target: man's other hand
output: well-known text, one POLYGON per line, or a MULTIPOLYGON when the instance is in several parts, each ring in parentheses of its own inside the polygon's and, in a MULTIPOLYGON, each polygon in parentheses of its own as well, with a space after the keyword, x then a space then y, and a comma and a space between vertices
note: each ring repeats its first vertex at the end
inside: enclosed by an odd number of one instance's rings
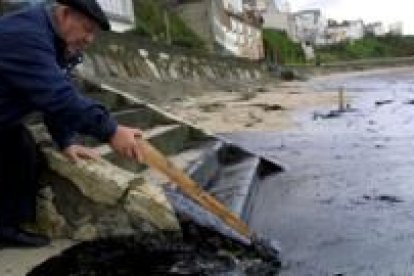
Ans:
POLYGON ((143 152, 140 147, 136 140, 138 138, 142 138, 143 133, 140 129, 125 127, 127 126, 118 125, 117 129, 115 133, 110 140, 110 144, 114 151, 123 156, 132 159, 137 160, 141 162, 143 161, 143 152))
POLYGON ((99 153, 90 148, 85 147, 80 145, 71 145, 69 146, 63 150, 63 154, 70 160, 75 163, 78 163, 81 159, 85 159, 89 160, 91 159, 96 160, 100 159, 99 153))

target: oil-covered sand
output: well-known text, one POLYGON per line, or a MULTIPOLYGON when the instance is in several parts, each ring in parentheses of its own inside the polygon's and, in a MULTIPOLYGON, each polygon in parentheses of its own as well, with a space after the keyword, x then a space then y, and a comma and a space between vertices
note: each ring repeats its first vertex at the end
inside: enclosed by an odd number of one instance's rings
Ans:
POLYGON ((364 74, 339 75, 313 80, 307 83, 321 94, 334 91, 343 85, 351 110, 337 116, 328 109, 311 107, 296 112, 293 120, 296 127, 280 132, 238 133, 225 135, 235 141, 280 161, 286 166, 286 172, 267 179, 255 196, 255 205, 249 221, 254 229, 281 241, 283 269, 280 275, 412 275, 414 269, 414 68, 397 69, 364 74))

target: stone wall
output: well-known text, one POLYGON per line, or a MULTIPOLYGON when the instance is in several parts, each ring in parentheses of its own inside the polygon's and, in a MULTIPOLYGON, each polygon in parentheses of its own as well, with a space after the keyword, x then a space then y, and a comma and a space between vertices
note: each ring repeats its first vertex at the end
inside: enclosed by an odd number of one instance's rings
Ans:
POLYGON ((166 82, 173 81, 208 81, 212 82, 219 81, 249 82, 262 81, 266 76, 263 65, 259 63, 235 58, 221 57, 195 51, 164 45, 155 44, 145 40, 139 39, 131 33, 127 34, 106 34, 100 38, 85 56, 84 63, 78 67, 81 74, 95 76, 102 78, 108 77, 123 78, 138 78, 150 81, 166 82))

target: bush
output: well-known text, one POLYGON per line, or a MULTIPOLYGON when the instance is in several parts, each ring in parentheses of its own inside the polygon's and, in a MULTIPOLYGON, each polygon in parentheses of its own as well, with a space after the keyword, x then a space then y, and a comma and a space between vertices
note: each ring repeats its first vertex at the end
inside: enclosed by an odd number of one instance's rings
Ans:
POLYGON ((319 47, 316 49, 316 53, 320 58, 321 62, 327 63, 328 62, 343 61, 359 59, 390 57, 402 57, 414 55, 414 36, 401 36, 389 35, 382 37, 375 37, 371 35, 359 40, 346 42, 334 45, 319 47))
POLYGON ((305 57, 302 48, 299 43, 295 43, 287 36, 286 32, 276 30, 272 29, 263 29, 263 36, 265 48, 266 58, 271 61, 280 64, 286 64, 305 63, 305 57))
POLYGON ((163 0, 134 0, 134 5, 136 20, 136 26, 134 32, 135 33, 141 36, 149 37, 157 41, 167 43, 168 41, 165 19, 166 14, 169 22, 170 39, 171 44, 190 48, 204 49, 205 45, 204 41, 197 36, 181 19, 181 18, 172 11, 166 4, 167 2, 163 0))

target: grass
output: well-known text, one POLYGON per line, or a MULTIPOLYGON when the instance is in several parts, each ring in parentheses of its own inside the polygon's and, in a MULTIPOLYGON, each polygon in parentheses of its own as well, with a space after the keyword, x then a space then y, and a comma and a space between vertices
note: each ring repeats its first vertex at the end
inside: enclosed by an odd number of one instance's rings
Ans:
POLYGON ((386 35, 388 36, 380 37, 368 36, 362 39, 354 41, 342 43, 335 45, 320 47, 316 48, 316 54, 318 55, 321 62, 325 63, 341 61, 348 61, 353 60, 374 58, 389 57, 405 57, 414 55, 414 36, 408 36, 386 35))

